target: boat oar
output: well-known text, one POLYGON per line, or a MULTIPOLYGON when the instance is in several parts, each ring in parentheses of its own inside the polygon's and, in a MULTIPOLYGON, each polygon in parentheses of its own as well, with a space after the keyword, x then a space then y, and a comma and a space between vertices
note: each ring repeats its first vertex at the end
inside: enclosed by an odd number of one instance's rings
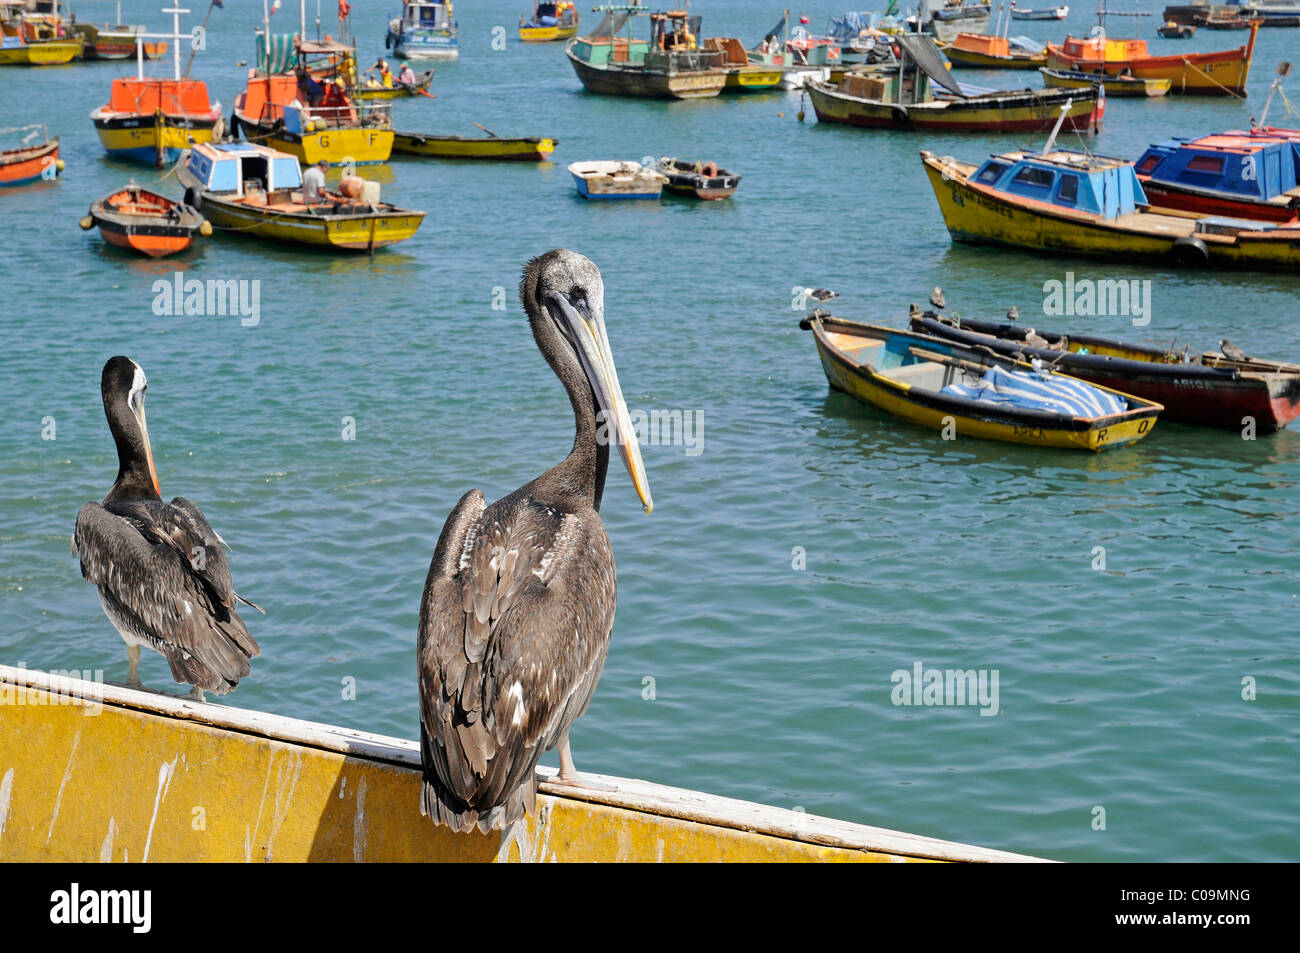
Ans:
POLYGON ((477 122, 473 122, 472 125, 473 125, 493 138, 500 138, 498 135, 477 122))

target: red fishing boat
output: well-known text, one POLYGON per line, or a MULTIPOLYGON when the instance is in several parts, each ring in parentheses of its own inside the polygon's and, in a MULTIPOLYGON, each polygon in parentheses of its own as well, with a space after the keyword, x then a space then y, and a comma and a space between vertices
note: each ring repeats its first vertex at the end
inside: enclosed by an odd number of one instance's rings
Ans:
POLYGON ((93 203, 80 224, 85 230, 98 226, 101 236, 110 244, 154 258, 164 257, 189 249, 200 235, 211 235, 211 227, 193 207, 131 184, 93 203))
POLYGON ((44 179, 52 180, 63 170, 64 164, 58 155, 59 147, 58 137, 50 138, 43 123, 0 130, 0 135, 17 135, 25 133, 18 147, 0 151, 0 187, 23 185, 44 179), (38 130, 43 140, 39 143, 32 144, 38 130))
POLYGON ((1240 430, 1252 419, 1257 433, 1269 433, 1283 428, 1300 415, 1300 365, 1249 358, 1225 341, 1220 346, 1235 355, 1236 360, 1219 352, 1195 352, 1132 344, 1085 335, 1038 332, 1020 325, 950 319, 931 311, 911 317, 911 329, 976 348, 983 347, 1001 355, 1022 354, 1025 361, 1035 357, 1068 375, 1163 404, 1162 419, 1203 426, 1240 430))

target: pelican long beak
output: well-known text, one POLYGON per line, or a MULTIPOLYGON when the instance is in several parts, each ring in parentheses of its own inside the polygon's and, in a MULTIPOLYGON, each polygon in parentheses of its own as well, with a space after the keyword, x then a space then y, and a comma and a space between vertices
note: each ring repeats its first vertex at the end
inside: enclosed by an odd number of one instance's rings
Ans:
POLYGON ((608 340, 602 308, 591 308, 584 302, 576 303, 566 295, 559 294, 552 296, 559 309, 563 325, 574 344, 598 404, 597 440, 616 445, 646 514, 652 513, 654 505, 636 435, 622 392, 608 340))
POLYGON ((139 399, 139 405, 131 408, 139 424, 144 445, 145 453, 150 477, 156 493, 161 494, 147 429, 146 415, 144 405, 143 394, 139 399))

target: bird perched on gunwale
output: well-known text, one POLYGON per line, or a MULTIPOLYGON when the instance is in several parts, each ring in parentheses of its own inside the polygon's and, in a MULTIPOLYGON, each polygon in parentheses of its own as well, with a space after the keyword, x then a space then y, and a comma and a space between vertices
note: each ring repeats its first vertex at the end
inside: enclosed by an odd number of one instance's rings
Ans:
POLYGON ((1220 349, 1222 354, 1229 360, 1240 362, 1247 362, 1251 359, 1240 348, 1232 344, 1225 338, 1220 341, 1220 349))
POLYGON ((140 365, 125 356, 115 356, 106 363, 101 374, 101 394, 106 417, 118 452, 119 474, 102 503, 85 503, 78 512, 72 546, 83 576, 97 587, 103 609, 127 645, 129 665, 128 687, 142 688, 137 670, 142 645, 166 657, 175 682, 192 684, 194 697, 202 701, 204 690, 225 695, 250 673, 250 659, 261 652, 235 608, 238 601, 257 608, 234 591, 223 542, 194 504, 181 496, 162 502, 146 424, 145 397, 148 381, 140 365))
POLYGON ((623 397, 605 329, 603 281, 597 266, 580 254, 559 248, 527 263, 519 292, 536 344, 567 391, 575 417, 575 440, 565 460, 490 506, 477 488, 464 495, 448 517, 433 556, 422 599, 417 646, 421 726, 422 813, 457 831, 503 829, 536 809, 535 768, 542 753, 558 745, 561 770, 553 782, 597 788, 576 775, 568 731, 588 706, 607 658, 616 602, 616 571, 608 537, 599 515, 612 442, 618 449, 646 514, 653 506, 638 443, 623 397))

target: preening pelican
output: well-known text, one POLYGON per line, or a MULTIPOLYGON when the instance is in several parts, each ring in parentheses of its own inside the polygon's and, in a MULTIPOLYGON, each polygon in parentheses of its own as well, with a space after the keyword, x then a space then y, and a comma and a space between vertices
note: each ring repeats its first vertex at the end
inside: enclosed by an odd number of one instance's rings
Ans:
POLYGON ((181 497, 162 502, 147 430, 144 404, 147 380, 140 366, 127 357, 115 356, 105 364, 101 380, 103 407, 118 451, 119 475, 101 504, 85 503, 78 513, 71 551, 79 556, 82 575, 97 586, 104 611, 126 643, 130 669, 127 685, 141 688, 138 671, 141 645, 157 651, 167 659, 176 682, 188 682, 200 701, 204 690, 225 694, 250 672, 249 660, 260 652, 236 610, 236 600, 252 605, 234 592, 222 538, 214 532, 196 505, 181 497))
POLYGON ((471 490, 456 505, 442 529, 424 589, 418 636, 423 777, 421 813, 457 831, 502 829, 535 809, 537 761, 546 750, 559 746, 561 783, 579 785, 567 733, 589 704, 607 656, 616 603, 615 564, 599 512, 612 442, 618 449, 646 513, 653 508, 641 454, 620 387, 605 330, 603 281, 594 263, 571 250, 554 250, 527 263, 519 291, 536 343, 568 393, 577 423, 572 452, 556 466, 489 507, 479 489, 471 490))

